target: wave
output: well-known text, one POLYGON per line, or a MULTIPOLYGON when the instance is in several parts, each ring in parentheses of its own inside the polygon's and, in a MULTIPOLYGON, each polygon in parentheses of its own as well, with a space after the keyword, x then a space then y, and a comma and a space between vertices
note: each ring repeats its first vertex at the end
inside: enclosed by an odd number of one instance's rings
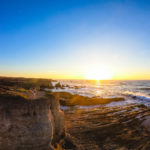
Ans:
POLYGON ((141 90, 150 91, 150 87, 147 87, 143 88, 139 88, 139 90, 141 90))
POLYGON ((133 97, 131 98, 136 99, 143 100, 150 101, 150 96, 147 95, 139 92, 135 92, 127 91, 123 93, 123 95, 133 97))

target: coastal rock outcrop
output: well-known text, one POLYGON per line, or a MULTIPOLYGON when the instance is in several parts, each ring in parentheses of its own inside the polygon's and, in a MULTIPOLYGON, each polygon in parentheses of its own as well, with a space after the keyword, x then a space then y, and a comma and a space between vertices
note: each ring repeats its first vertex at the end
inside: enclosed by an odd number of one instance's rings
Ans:
POLYGON ((61 138, 65 135, 64 124, 64 119, 63 112, 61 112, 59 107, 59 103, 53 96, 49 96, 45 98, 43 98, 32 100, 24 98, 20 96, 14 96, 10 95, 6 94, 8 95, 0 95, 0 150, 48 150, 52 149, 50 144, 55 144, 55 142, 58 142, 60 138, 61 138))
POLYGON ((53 97, 53 99, 52 99, 52 95, 51 98, 52 100, 50 102, 51 103, 50 108, 51 112, 53 117, 52 116, 53 129, 53 133, 52 144, 55 145, 55 143, 56 143, 65 136, 65 125, 64 118, 64 114, 60 109, 60 107, 59 100, 53 97))

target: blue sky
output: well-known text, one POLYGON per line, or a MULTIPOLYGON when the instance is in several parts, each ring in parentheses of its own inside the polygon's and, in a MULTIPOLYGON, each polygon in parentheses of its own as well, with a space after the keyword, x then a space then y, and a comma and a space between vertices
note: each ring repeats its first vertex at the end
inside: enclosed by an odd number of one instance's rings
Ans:
POLYGON ((0 0, 0 75, 15 76, 61 78, 77 78, 82 78, 87 69, 97 66, 97 70, 102 64, 113 71, 115 78, 122 79, 150 79, 150 59, 149 61, 150 51, 150 1, 142 0, 144 1, 138 0, 20 0, 0 0))

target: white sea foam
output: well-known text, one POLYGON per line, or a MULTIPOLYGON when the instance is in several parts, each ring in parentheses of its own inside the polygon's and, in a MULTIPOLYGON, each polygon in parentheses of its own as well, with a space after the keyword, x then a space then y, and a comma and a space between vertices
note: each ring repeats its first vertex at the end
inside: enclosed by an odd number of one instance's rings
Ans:
POLYGON ((53 87, 54 86, 58 83, 58 82, 59 81, 53 82, 55 81, 51 82, 53 87))
POLYGON ((111 103, 104 105, 108 107, 118 106, 122 106, 135 103, 136 102, 130 99, 128 99, 124 101, 112 102, 111 103))
POLYGON ((74 95, 75 94, 79 94, 77 95, 92 97, 94 96, 104 98, 109 98, 122 97, 122 95, 125 99, 124 101, 114 102, 111 103, 106 106, 119 106, 128 104, 133 103, 141 103, 147 106, 150 105, 150 91, 148 90, 142 90, 150 87, 150 81, 114 81, 100 82, 96 82, 81 80, 59 80, 59 81, 52 83, 54 87, 58 82, 64 87, 63 89, 59 88, 50 89, 52 90, 50 91, 57 92, 68 92, 74 95))
POLYGON ((144 100, 149 101, 150 101, 150 96, 146 94, 138 92, 125 91, 124 93, 126 96, 130 96, 136 99, 144 100))

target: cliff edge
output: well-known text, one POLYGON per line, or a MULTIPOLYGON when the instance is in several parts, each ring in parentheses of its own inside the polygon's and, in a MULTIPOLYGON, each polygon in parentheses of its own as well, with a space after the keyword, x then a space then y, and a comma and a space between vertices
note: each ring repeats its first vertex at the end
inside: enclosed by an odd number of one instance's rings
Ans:
POLYGON ((51 145, 55 145, 59 140, 63 138, 65 134, 64 121, 64 115, 62 111, 60 110, 59 101, 56 99, 51 95, 42 98, 32 99, 26 98, 19 95, 15 95, 8 93, 6 94, 0 94, 0 146, 0 150, 48 150, 53 149, 51 145))

